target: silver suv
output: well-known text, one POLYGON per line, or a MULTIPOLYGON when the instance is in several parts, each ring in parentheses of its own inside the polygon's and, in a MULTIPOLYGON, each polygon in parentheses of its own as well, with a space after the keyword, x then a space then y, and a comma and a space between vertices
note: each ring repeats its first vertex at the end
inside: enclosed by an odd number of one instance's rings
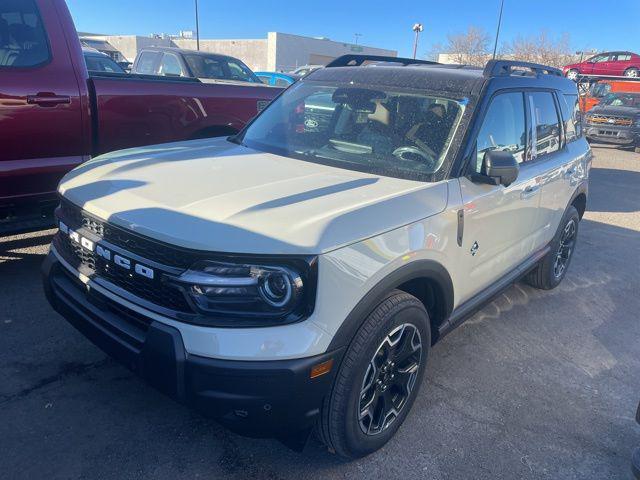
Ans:
POLYGON ((563 280, 574 252, 580 220, 585 210, 591 153, 579 123, 576 84, 551 67, 506 61, 490 61, 484 70, 397 58, 346 56, 292 85, 236 136, 124 150, 95 158, 69 173, 60 184, 59 230, 44 266, 45 288, 51 305, 88 338, 163 391, 245 435, 274 436, 300 447, 314 428, 331 449, 345 457, 360 457, 383 447, 404 422, 422 383, 431 346, 504 288, 523 277, 534 287, 551 290, 563 280))

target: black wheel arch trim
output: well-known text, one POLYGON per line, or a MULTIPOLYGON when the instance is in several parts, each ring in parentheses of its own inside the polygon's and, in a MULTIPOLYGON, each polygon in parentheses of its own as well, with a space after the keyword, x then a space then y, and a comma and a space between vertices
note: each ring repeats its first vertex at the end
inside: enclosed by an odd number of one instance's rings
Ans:
MULTIPOLYGON (((566 210, 569 206, 574 204, 575 201, 582 193, 585 197, 585 210, 586 212, 586 207, 588 200, 588 179, 583 179, 578 185, 574 191, 565 209, 566 210)), ((582 218, 582 213, 579 217, 582 218)))
POLYGON ((350 312, 335 334, 327 350, 329 351, 349 345, 368 315, 381 303, 392 290, 409 281, 419 278, 430 279, 438 284, 443 294, 444 308, 444 319, 448 318, 453 309, 454 299, 453 283, 449 274, 445 267, 433 260, 417 260, 397 269, 385 277, 367 292, 364 296, 350 312))

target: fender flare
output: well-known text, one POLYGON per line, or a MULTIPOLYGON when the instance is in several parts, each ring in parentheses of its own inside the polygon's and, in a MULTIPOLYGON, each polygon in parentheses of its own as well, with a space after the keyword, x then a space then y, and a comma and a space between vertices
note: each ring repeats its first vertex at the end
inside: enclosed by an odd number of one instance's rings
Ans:
POLYGON ((370 289, 351 311, 336 332, 329 346, 328 351, 349 345, 368 315, 384 300, 390 291, 408 281, 418 278, 426 278, 434 281, 440 286, 444 302, 444 319, 448 318, 453 309, 454 297, 453 283, 447 270, 438 262, 431 260, 416 260, 393 271, 370 289))
MULTIPOLYGON (((585 196, 585 212, 586 210, 586 206, 588 198, 588 179, 584 179, 586 180, 581 181, 574 191, 565 209, 566 210, 569 206, 573 204, 576 199, 579 195, 584 194, 585 196)), ((582 215, 579 217, 582 218, 582 215)))

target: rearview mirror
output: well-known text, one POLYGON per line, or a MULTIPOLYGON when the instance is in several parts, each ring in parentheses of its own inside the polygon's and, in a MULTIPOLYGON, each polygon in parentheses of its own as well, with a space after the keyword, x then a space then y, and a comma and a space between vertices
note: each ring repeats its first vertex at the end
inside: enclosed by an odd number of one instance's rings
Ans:
POLYGON ((506 187, 512 184, 517 178, 519 171, 519 165, 516 159, 512 153, 508 151, 490 150, 485 152, 483 157, 482 174, 475 173, 471 176, 471 180, 477 183, 485 183, 495 185, 503 185, 506 187))

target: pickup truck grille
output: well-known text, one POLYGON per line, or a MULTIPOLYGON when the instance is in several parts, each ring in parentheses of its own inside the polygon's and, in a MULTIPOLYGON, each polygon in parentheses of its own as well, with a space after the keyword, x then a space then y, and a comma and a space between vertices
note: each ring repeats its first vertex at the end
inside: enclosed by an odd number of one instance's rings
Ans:
MULTIPOLYGON (((88 250, 62 233, 58 233, 54 238, 53 245, 61 256, 75 268, 87 276, 105 280, 134 296, 175 312, 194 313, 182 292, 162 281, 162 268, 153 268, 158 272, 153 279, 133 274, 128 270, 119 267, 93 252, 88 250)), ((188 260, 184 252, 174 256, 170 255, 171 247, 159 244, 93 218, 77 207, 63 200, 57 216, 70 228, 77 231, 84 236, 90 237, 97 242, 101 240, 152 262, 170 267, 188 268, 193 262, 188 260), (185 262, 179 267, 181 261, 185 262)))
POLYGON ((622 126, 632 126, 633 120, 629 118, 625 118, 621 117, 606 115, 592 114, 587 116, 587 121, 591 123, 600 125, 602 124, 622 126))

